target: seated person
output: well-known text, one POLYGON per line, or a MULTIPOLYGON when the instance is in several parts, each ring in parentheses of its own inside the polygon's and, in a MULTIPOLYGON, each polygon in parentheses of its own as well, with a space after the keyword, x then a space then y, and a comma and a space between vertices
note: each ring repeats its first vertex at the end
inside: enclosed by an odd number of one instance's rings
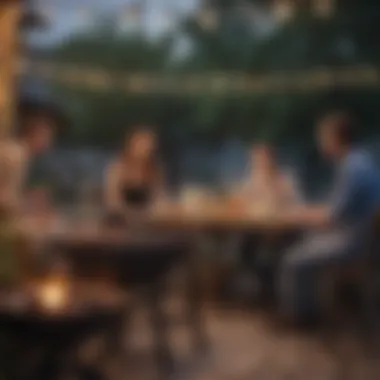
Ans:
POLYGON ((10 138, 5 140, 0 143, 0 209, 11 214, 22 210, 24 199, 24 187, 27 174, 28 164, 32 157, 48 149, 53 138, 53 132, 59 125, 58 115, 53 110, 47 109, 39 105, 28 104, 21 108, 21 114, 19 118, 19 127, 14 138, 10 138))
POLYGON ((319 311, 317 291, 319 276, 324 269, 336 265, 341 265, 350 260, 354 260, 363 252, 374 214, 380 203, 380 177, 379 172, 368 153, 357 148, 355 138, 355 126, 351 117, 347 114, 338 112, 329 115, 321 120, 318 127, 318 140, 323 154, 333 160, 338 170, 332 200, 330 206, 303 207, 294 212, 294 216, 298 224, 315 229, 286 253, 280 268, 279 291, 281 311, 289 318, 307 322, 314 319, 319 311))
POLYGON ((246 203, 257 204, 267 203, 275 207, 287 207, 300 202, 301 197, 295 182, 294 178, 280 168, 277 164, 273 150, 267 145, 260 146, 256 146, 252 149, 251 160, 247 177, 244 182, 241 195, 246 203))
POLYGON ((126 139, 124 149, 118 156, 109 166, 106 173, 105 192, 105 201, 107 210, 115 215, 125 216, 128 212, 139 211, 149 206, 162 189, 163 183, 161 169, 157 156, 157 140, 155 135, 151 130, 144 128, 140 128, 135 131, 126 139))
MULTIPOLYGON (((259 146, 255 146, 252 150, 249 172, 241 190, 240 195, 243 204, 254 207, 267 207, 274 210, 290 207, 299 204, 302 199, 294 178, 279 167, 276 161, 275 156, 271 148, 265 144, 259 146)), ((273 282, 272 274, 275 264, 272 260, 279 255, 273 255, 277 249, 279 244, 283 244, 283 236, 263 235, 257 235, 246 236, 243 242, 242 253, 242 264, 247 272, 246 277, 253 280, 261 287, 273 282), (251 275, 254 270, 255 276, 251 275), (259 279, 260 284, 257 283, 259 279)), ((240 279, 248 283, 249 280, 240 279)))
MULTIPOLYGON (((3 139, 0 143, 0 246, 2 254, 0 256, 0 280, 12 283, 23 275, 23 269, 29 269, 32 260, 28 249, 15 249, 19 241, 14 234, 20 221, 19 216, 29 211, 25 201, 26 196, 25 185, 28 169, 28 165, 32 157, 45 151, 51 144, 55 131, 60 125, 59 115, 50 108, 37 104, 27 102, 21 105, 18 119, 19 124, 14 137, 3 139), (15 224, 9 222, 15 221, 15 224)), ((33 219, 33 228, 36 223, 33 219)))

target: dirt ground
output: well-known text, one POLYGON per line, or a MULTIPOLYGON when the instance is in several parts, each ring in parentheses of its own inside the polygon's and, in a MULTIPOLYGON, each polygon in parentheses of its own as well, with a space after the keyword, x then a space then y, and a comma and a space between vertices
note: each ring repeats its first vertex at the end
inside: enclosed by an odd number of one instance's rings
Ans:
MULTIPOLYGON (((306 332, 277 326, 271 317, 261 312, 247 312, 208 306, 204 312, 210 344, 208 352, 200 355, 193 352, 189 343, 189 333, 180 316, 180 308, 173 303, 171 309, 173 317, 170 329, 171 347, 176 359, 176 368, 173 379, 206 380, 339 380, 373 380, 380 379, 380 372, 376 372, 376 358, 368 354, 367 345, 360 334, 354 332, 352 326, 335 328, 331 331, 306 332)), ((157 379, 152 353, 151 331, 143 313, 137 313, 134 318, 132 332, 130 336, 130 354, 121 365, 117 363, 110 364, 107 372, 110 379, 133 379, 157 379)))

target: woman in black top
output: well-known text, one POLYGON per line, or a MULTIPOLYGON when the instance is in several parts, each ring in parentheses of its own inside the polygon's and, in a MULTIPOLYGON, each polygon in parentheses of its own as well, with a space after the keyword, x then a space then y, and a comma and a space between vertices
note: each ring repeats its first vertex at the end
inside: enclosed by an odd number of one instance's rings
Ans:
POLYGON ((157 158, 157 139, 155 133, 146 128, 139 128, 130 135, 126 140, 124 149, 118 156, 109 166, 107 170, 105 196, 106 206, 109 211, 120 213, 136 210, 146 209, 152 202, 162 189, 163 182, 162 177, 161 168, 157 158))

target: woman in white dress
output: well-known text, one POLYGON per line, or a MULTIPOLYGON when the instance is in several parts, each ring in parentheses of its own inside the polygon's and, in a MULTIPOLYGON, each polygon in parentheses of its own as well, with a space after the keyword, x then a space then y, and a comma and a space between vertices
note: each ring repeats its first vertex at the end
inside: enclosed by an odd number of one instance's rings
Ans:
MULTIPOLYGON (((302 202, 302 198, 294 177, 280 167, 277 162, 273 151, 271 147, 267 145, 254 146, 251 152, 248 172, 239 192, 241 203, 254 212, 263 213, 274 213, 293 206, 302 202)), ((254 233, 244 237, 242 242, 241 253, 241 263, 243 271, 239 281, 241 285, 240 288, 247 288, 256 295, 266 288, 273 280, 268 272, 273 272, 274 262, 279 245, 285 244, 284 236, 273 236, 273 234, 259 234, 254 233)))
POLYGON ((283 170, 277 163, 273 150, 268 145, 261 145, 253 148, 251 154, 248 173, 244 180, 241 192, 242 201, 246 204, 254 206, 263 205, 270 207, 274 211, 286 207, 290 207, 301 202, 301 197, 295 179, 289 172, 283 170))

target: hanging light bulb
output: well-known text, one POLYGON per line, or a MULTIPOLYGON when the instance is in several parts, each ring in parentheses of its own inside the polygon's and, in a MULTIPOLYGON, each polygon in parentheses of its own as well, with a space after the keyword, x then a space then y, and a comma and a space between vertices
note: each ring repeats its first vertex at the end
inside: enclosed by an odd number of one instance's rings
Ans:
POLYGON ((314 0, 313 5, 314 12, 317 16, 325 18, 327 18, 331 16, 334 10, 334 0, 314 0))
POLYGON ((278 22, 286 22, 290 20, 294 15, 295 11, 295 4, 293 0, 276 0, 274 3, 274 10, 273 10, 275 17, 278 22))

